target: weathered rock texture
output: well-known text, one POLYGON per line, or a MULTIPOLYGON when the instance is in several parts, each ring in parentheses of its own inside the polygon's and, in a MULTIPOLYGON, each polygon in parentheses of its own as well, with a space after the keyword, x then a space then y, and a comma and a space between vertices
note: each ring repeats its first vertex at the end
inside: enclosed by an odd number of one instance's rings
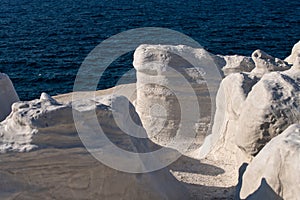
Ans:
MULTIPOLYGON (((241 156, 238 152, 240 151, 235 143, 235 140, 237 132, 237 128, 239 125, 239 121, 240 115, 243 109, 245 101, 253 85, 256 84, 259 79, 255 77, 250 76, 249 73, 234 73, 236 74, 231 74, 224 78, 219 88, 216 99, 216 113, 214 119, 214 123, 212 129, 212 134, 206 138, 205 142, 199 150, 199 156, 202 157, 208 154, 208 152, 219 158, 219 159, 223 157, 227 159, 234 160, 236 159, 236 155, 241 156), (213 141, 217 141, 214 145, 213 141)), ((241 158, 243 160, 247 158, 241 158)))
POLYGON ((252 161, 247 168, 243 176, 242 186, 240 194, 240 198, 244 199, 251 195, 254 197, 257 191, 261 190, 259 193, 263 195, 260 199, 269 199, 268 195, 274 193, 277 195, 278 199, 300 199, 300 129, 300 125, 292 125, 280 135, 272 139, 252 161))
POLYGON ((300 104, 300 92, 299 88, 300 84, 298 76, 300 71, 295 64, 290 70, 288 65, 283 61, 274 58, 259 50, 255 50, 252 56, 256 66, 250 73, 237 73, 231 74, 224 78, 221 84, 218 92, 216 101, 217 107, 212 131, 212 135, 207 138, 203 146, 200 150, 200 155, 206 155, 208 150, 217 155, 218 153, 226 157, 230 157, 237 162, 237 167, 244 161, 249 162, 253 156, 255 156, 267 142, 285 130, 290 124, 297 123, 300 118, 299 106, 300 104), (214 146, 210 141, 218 141, 214 146), (281 71, 279 72, 271 72, 273 71, 281 71))
POLYGON ((10 79, 9 78, 6 74, 0 73, 0 121, 4 120, 7 117, 11 111, 11 105, 15 102, 19 101, 19 98, 10 79))
POLYGON ((226 76, 233 73, 248 72, 249 72, 255 68, 255 65, 251 57, 249 57, 238 55, 228 55, 224 56, 220 55, 216 55, 222 60, 220 61, 216 59, 215 60, 215 61, 219 68, 223 71, 225 76, 226 76), (222 61, 223 59, 223 63, 222 61))
MULTIPOLYGON (((149 136, 152 140, 162 145, 166 145, 176 137, 182 124, 186 124, 189 127, 194 127, 195 135, 191 134, 191 138, 196 135, 198 147, 203 143, 204 139, 210 132, 208 128, 204 129, 202 128, 198 129, 195 127, 203 127, 203 118, 211 115, 213 104, 208 105, 202 103, 201 99, 205 94, 207 99, 212 89, 211 82, 205 82, 214 78, 213 76, 207 76, 206 71, 210 68, 217 68, 216 73, 224 74, 226 77, 220 85, 219 93, 216 101, 218 109, 215 116, 212 134, 206 140, 200 151, 200 155, 204 155, 213 148, 215 141, 220 139, 217 149, 222 148, 228 144, 228 149, 236 151, 231 144, 235 143, 235 135, 239 123, 244 123, 239 121, 240 116, 243 112, 245 105, 247 96, 252 92, 252 88, 261 78, 265 74, 275 71, 283 71, 289 69, 290 65, 280 59, 275 58, 260 50, 253 51, 252 58, 237 55, 231 56, 217 56, 210 54, 203 49, 195 49, 185 46, 142 45, 135 51, 133 64, 137 71, 137 94, 136 107, 149 136), (207 116, 192 116, 192 112, 196 112, 193 102, 198 101, 201 114, 205 113, 207 116), (193 55, 196 61, 195 63, 190 62, 185 55, 193 55), (182 114, 186 112, 191 113, 190 117, 182 119, 182 114), (189 91, 186 82, 192 86, 193 92, 189 91), (185 107, 181 104, 181 99, 189 106, 185 107), (180 75, 173 72, 174 68, 180 75)), ((219 86, 219 82, 215 79, 215 88, 219 86)), ((186 140, 191 139, 187 137, 186 140)))
POLYGON ((299 53, 300 49, 300 41, 298 41, 293 47, 291 53, 291 55, 286 58, 285 61, 289 63, 290 64, 294 64, 294 61, 300 52, 299 53))
MULTIPOLYGON (((2 152, 10 151, 11 153, 0 154, 1 177, 0 182, 0 198, 29 199, 109 199, 186 199, 187 195, 185 190, 170 173, 166 168, 158 171, 146 174, 132 174, 121 172, 106 166, 92 157, 84 147, 75 129, 72 111, 84 116, 84 120, 81 125, 90 127, 92 114, 95 114, 106 136, 117 146, 127 151, 138 152, 149 152, 154 145, 144 139, 130 137, 121 130, 114 119, 118 118, 118 123, 125 125, 130 117, 138 124, 142 125, 132 106, 125 97, 116 95, 108 95, 89 100, 76 100, 70 104, 61 104, 43 92, 40 99, 12 104, 13 112, 0 125, 0 143, 2 152), (129 105, 129 115, 126 111, 124 105, 129 105), (24 154, 16 152, 30 151, 24 154), (116 111, 114 118, 112 111, 116 111)), ((146 133, 142 128, 129 128, 128 131, 146 133)), ((102 141, 93 141, 97 148, 102 145, 102 141)), ((118 155, 111 155, 115 157, 115 162, 118 162, 118 155)))
POLYGON ((236 138, 236 144, 246 152, 251 155, 256 155, 265 144, 271 139, 284 131, 291 124, 299 122, 300 118, 300 112, 299 108, 300 104, 300 82, 293 76, 300 73, 299 69, 291 68, 293 69, 283 72, 274 72, 267 74, 265 74, 259 82, 253 86, 251 92, 249 93, 239 117, 236 138))
POLYGON ((181 130, 185 131, 181 141, 194 139, 196 134, 197 139, 197 143, 201 144, 207 132, 197 134, 197 129, 203 129, 203 119, 211 114, 210 105, 199 104, 204 93, 208 94, 205 78, 211 75, 206 71, 209 67, 212 71, 217 69, 217 74, 219 74, 218 70, 210 54, 203 49, 195 49, 185 46, 144 45, 142 45, 136 49, 134 56, 134 66, 137 71, 137 92, 136 109, 140 116, 144 126, 150 138, 159 144, 166 145, 170 143, 179 135, 181 130), (207 115, 200 117, 200 113, 207 115))
POLYGON ((264 52, 260 50, 257 50, 252 53, 252 58, 255 64, 255 68, 252 70, 252 74, 258 77, 260 77, 269 72, 274 71, 283 71, 289 69, 290 67, 287 63, 282 60, 275 58, 264 52))

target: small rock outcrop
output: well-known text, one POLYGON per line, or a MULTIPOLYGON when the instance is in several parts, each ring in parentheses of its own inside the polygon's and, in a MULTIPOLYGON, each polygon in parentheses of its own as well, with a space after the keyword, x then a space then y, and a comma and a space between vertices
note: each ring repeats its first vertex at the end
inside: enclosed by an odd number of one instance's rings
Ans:
POLYGON ((261 50, 258 49, 253 52, 251 56, 255 64, 255 68, 251 71, 252 74, 258 77, 262 77, 265 74, 272 71, 282 71, 286 70, 290 68, 290 66, 282 60, 273 57, 266 53, 261 50))
POLYGON ((300 183, 300 133, 300 125, 294 123, 282 133, 271 140, 253 160, 248 166, 243 176, 240 194, 241 200, 251 196, 255 197, 258 192, 262 195, 260 199, 269 199, 267 195, 274 194, 278 197, 273 199, 300 199, 300 191, 299 187, 300 183))
POLYGON ((225 77, 226 76, 233 73, 248 72, 252 71, 255 67, 255 65, 251 57, 249 57, 238 55, 228 55, 224 56, 220 55, 216 55, 219 57, 224 60, 223 64, 220 62, 216 62, 220 68, 221 68, 224 73, 225 77))
POLYGON ((291 55, 286 58, 285 61, 289 63, 290 64, 294 64, 294 61, 300 52, 300 41, 298 41, 293 47, 291 53, 291 55))
MULTIPOLYGON (((14 151, 19 152, 30 151, 37 147, 37 144, 33 141, 35 136, 37 136, 37 132, 47 129, 51 132, 57 132, 57 131, 70 133, 75 132, 74 122, 72 120, 72 109, 70 105, 60 104, 53 99, 47 94, 43 93, 40 98, 35 100, 29 101, 21 101, 17 102, 12 105, 12 111, 6 119, 0 123, 0 136, 1 152, 14 151)), ((53 136, 50 143, 53 142, 51 145, 56 145, 56 143, 52 140, 57 138, 53 136)), ((59 143, 59 140, 56 140, 57 144, 59 143)), ((43 141, 47 141, 46 137, 43 141)), ((39 145, 43 146, 42 144, 39 145)))
POLYGON ((4 120, 10 113, 11 111, 11 105, 15 102, 19 101, 19 98, 17 94, 11 81, 7 75, 3 73, 0 73, 0 121, 4 120))

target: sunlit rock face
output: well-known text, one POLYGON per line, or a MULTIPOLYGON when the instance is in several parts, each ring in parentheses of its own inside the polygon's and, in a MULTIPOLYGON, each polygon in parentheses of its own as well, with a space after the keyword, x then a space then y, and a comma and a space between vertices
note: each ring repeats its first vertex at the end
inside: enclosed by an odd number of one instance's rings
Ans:
POLYGON ((300 103, 300 63, 299 65, 300 56, 295 59, 297 62, 289 69, 284 71, 268 73, 263 76, 252 88, 243 106, 239 119, 239 124, 237 131, 236 144, 249 155, 256 155, 264 145, 274 137, 282 133, 289 125, 300 122, 300 113, 299 109, 300 103))
MULTIPOLYGON (((81 116, 87 124, 95 118, 100 124, 103 130, 109 135, 113 135, 117 136, 124 135, 124 147, 129 143, 130 138, 126 138, 122 131, 132 132, 141 137, 146 137, 146 134, 141 124, 140 120, 133 107, 126 97, 115 95, 106 95, 98 97, 94 99, 87 99, 83 98, 67 103, 60 103, 45 93, 42 93, 41 98, 30 101, 20 101, 13 104, 11 113, 5 120, 0 123, 0 131, 1 135, 2 151, 16 151, 18 152, 29 151, 37 147, 58 147, 81 146, 81 142, 79 140, 74 122, 74 116, 77 114, 81 116), (119 125, 123 129, 116 129, 119 125), (57 139, 62 136, 64 140, 57 139)), ((78 126, 83 125, 79 121, 78 126)))
POLYGON ((133 64, 137 72, 137 91, 136 108, 139 115, 150 139, 159 144, 169 146, 167 145, 178 144, 174 141, 189 141, 194 140, 196 144, 201 145, 208 131, 208 123, 210 122, 211 110, 207 80, 214 82, 216 88, 218 84, 218 77, 213 81, 212 71, 216 72, 217 76, 221 77, 219 69, 214 59, 221 63, 220 59, 204 50, 205 49, 196 49, 186 46, 181 45, 177 46, 159 45, 142 45, 135 50, 133 64), (205 97, 209 100, 204 100, 205 97))
POLYGON ((248 72, 249 72, 255 68, 255 66, 254 62, 251 57, 249 57, 238 55, 228 55, 224 56, 220 55, 216 55, 219 57, 223 60, 223 63, 219 62, 217 62, 218 65, 222 70, 225 76, 226 76, 233 73, 248 72))
POLYGON ((4 120, 7 117, 11 111, 11 105, 15 102, 19 101, 19 98, 10 79, 9 78, 6 74, 0 73, 0 121, 4 120))
POLYGON ((299 78, 296 78, 300 73, 299 69, 293 68, 283 72, 274 72, 264 75, 258 83, 254 85, 245 102, 239 118, 239 122, 237 132, 236 142, 238 146, 250 155, 254 155, 259 152, 262 147, 271 139, 284 131, 291 124, 299 122, 300 118, 300 113, 299 109, 300 103, 300 85, 299 78))
POLYGON ((293 47, 291 53, 291 55, 286 58, 285 61, 289 63, 290 64, 294 64, 295 60, 298 56, 298 55, 300 52, 300 41, 298 41, 293 47))
MULTIPOLYGON (((213 55, 207 52, 203 49, 195 49, 190 47, 184 46, 148 45, 142 45, 136 49, 134 56, 134 66, 137 72, 137 90, 136 109, 140 116, 148 135, 153 141, 162 145, 167 145, 176 139, 176 135, 180 135, 180 128, 190 127, 188 132, 196 132, 183 139, 188 141, 190 138, 194 137, 197 144, 201 146, 206 138, 205 145, 200 149, 203 155, 213 148, 213 144, 218 148, 224 147, 225 143, 231 144, 235 147, 235 139, 236 127, 246 99, 252 88, 264 75, 273 71, 283 71, 289 69, 290 65, 280 59, 275 58, 260 50, 254 51, 251 58, 237 55, 229 56, 213 55), (210 132, 209 127, 203 129, 203 124, 211 122, 204 117, 215 115, 210 108, 214 108, 214 94, 211 95, 211 90, 209 81, 214 81, 210 73, 212 68, 218 69, 213 73, 218 73, 220 76, 225 77, 222 83, 215 80, 215 89, 219 87, 219 93, 216 100, 217 109, 212 130, 212 135, 207 138, 206 137, 210 132), (208 99, 212 97, 210 102, 204 101, 205 92, 208 99), (218 144, 214 144, 218 138, 222 138, 218 144), (199 111, 201 115, 192 115, 199 111), (191 63, 191 57, 196 61, 191 63), (190 113, 190 115, 184 116, 185 113, 190 113), (198 106, 193 102, 198 101, 198 106)), ((233 149, 229 144, 229 149, 233 149)))
POLYGON ((300 106, 300 95, 299 68, 296 64, 290 68, 290 65, 259 50, 255 50, 251 56, 255 64, 255 68, 251 72, 235 73, 226 76, 222 81, 219 88, 216 100, 217 107, 211 136, 207 138, 203 146, 200 150, 200 155, 205 153, 209 150, 214 154, 229 157, 236 161, 238 166, 243 162, 249 162, 271 139, 284 131, 291 124, 299 122, 300 114, 298 107, 300 106), (211 141, 217 141, 213 146, 211 141))
POLYGON ((259 199, 283 199, 297 199, 300 195, 299 185, 300 185, 300 124, 293 124, 282 133, 271 140, 253 160, 248 166, 243 176, 240 194, 241 199, 245 199, 252 196, 253 199, 258 199, 256 195, 261 195, 259 199))
MULTIPOLYGON (((110 200, 119 199, 184 199, 188 195, 185 189, 170 173, 166 168, 146 174, 132 174, 119 171, 117 167, 104 165, 93 157, 83 144, 77 133, 76 127, 86 127, 84 135, 90 137, 88 147, 94 151, 102 151, 110 145, 114 145, 123 150, 138 153, 150 152, 160 147, 152 144, 149 140, 131 137, 127 132, 145 138, 147 135, 133 106, 124 96, 112 95, 99 96, 94 99, 81 98, 70 103, 59 103, 47 94, 43 93, 40 98, 35 100, 15 103, 11 114, 0 125, 0 138, 1 152, 0 157, 1 177, 5 178, 0 180, 0 198, 29 199, 34 199, 48 197, 52 199, 106 199, 110 200), (93 118, 101 126, 104 133, 112 144, 98 140, 97 134, 88 131, 95 126, 93 118), (73 115, 84 117, 75 127, 73 115), (130 120, 132 120, 136 126, 131 126, 130 120)), ((112 153, 104 156, 111 158, 115 164, 120 164, 122 155, 112 153)), ((147 168, 145 163, 140 166, 136 165, 137 170, 143 167, 147 168)), ((127 162, 132 162, 129 157, 127 162)))
POLYGON ((283 71, 288 69, 291 67, 285 61, 281 60, 270 55, 261 50, 258 49, 253 52, 251 57, 255 64, 255 68, 251 71, 252 74, 258 77, 262 77, 263 75, 272 71, 283 71))
MULTIPOLYGON (((224 158, 232 161, 230 162, 235 162, 237 158, 241 160, 241 162, 247 160, 247 157, 241 155, 240 150, 237 146, 235 141, 237 134, 237 129, 239 126, 239 119, 242 112, 244 108, 246 99, 251 89, 259 80, 258 78, 252 76, 248 73, 235 73, 229 75, 223 79, 220 85, 216 98, 216 112, 214 118, 214 123, 212 129, 212 134, 206 138, 205 142, 199 150, 199 156, 202 157, 208 153, 212 154, 219 159, 224 158), (217 141, 215 143, 212 141, 217 141)), ((239 166, 239 163, 236 164, 239 166)))

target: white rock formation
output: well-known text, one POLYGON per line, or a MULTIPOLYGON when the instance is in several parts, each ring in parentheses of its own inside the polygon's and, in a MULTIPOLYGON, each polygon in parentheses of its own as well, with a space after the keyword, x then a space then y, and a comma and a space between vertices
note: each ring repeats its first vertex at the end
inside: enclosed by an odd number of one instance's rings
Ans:
POLYGON ((294 64, 294 61, 298 56, 300 49, 300 41, 298 41, 293 47, 291 53, 291 55, 286 58, 285 61, 289 63, 290 64, 294 64))
POLYGON ((215 60, 217 64, 222 70, 223 71, 225 76, 226 76, 233 73, 248 72, 249 72, 255 68, 255 65, 252 59, 249 57, 238 55, 228 55, 224 56, 220 55, 216 55, 225 61, 223 63, 219 61, 218 62, 216 58, 215 60))
MULTIPOLYGON (((217 56, 210 54, 203 49, 196 49, 185 46, 143 45, 136 49, 134 56, 134 66, 137 71, 137 94, 136 107, 145 128, 150 138, 157 143, 162 145, 166 145, 178 135, 179 129, 184 123, 189 127, 194 127, 196 128, 185 132, 193 131, 196 133, 189 136, 197 136, 196 143, 201 146, 206 136, 210 133, 207 129, 201 131, 197 127, 203 127, 202 118, 197 116, 192 116, 196 104, 193 106, 194 101, 198 100, 201 114, 205 114, 205 118, 211 114, 210 105, 202 104, 200 100, 208 86, 210 92, 217 87, 219 87, 219 81, 215 79, 215 88, 210 87, 211 83, 204 82, 215 78, 211 75, 207 76, 206 71, 209 67, 219 69, 213 73, 222 71, 226 77, 221 84, 217 98, 217 110, 212 131, 213 134, 206 139, 205 143, 198 154, 202 157, 215 147, 215 152, 226 146, 232 151, 239 151, 234 143, 240 116, 244 107, 244 103, 253 86, 257 83, 262 76, 273 71, 283 71, 290 68, 288 64, 281 60, 273 57, 260 50, 253 51, 252 58, 241 56, 217 56), (182 119, 182 113, 190 113, 192 115, 182 119), (193 92, 188 90, 187 83, 192 86, 193 92), (183 107, 181 99, 189 106, 183 107), (197 62, 190 62, 191 55, 197 62), (177 70, 178 74, 174 73, 172 69, 177 70), (219 140, 218 144, 214 144, 216 140, 219 140), (196 95, 197 98, 192 99, 196 95)), ((187 136, 184 140, 190 140, 187 136)), ((206 93, 206 98, 210 97, 206 93)))
POLYGON ((237 162, 237 167, 243 162, 249 162, 254 155, 258 153, 263 146, 272 138, 284 131, 286 127, 293 123, 299 122, 300 114, 298 107, 300 104, 299 76, 298 78, 299 71, 296 66, 288 70, 282 71, 290 67, 282 61, 278 60, 259 50, 255 50, 252 56, 257 67, 249 73, 239 73, 231 74, 224 78, 220 86, 216 99, 217 107, 211 136, 207 138, 203 146, 199 151, 200 158, 209 151, 218 157, 230 157, 237 162), (210 141, 218 141, 214 146, 210 141), (278 70, 283 72, 271 72, 278 70))
MULTIPOLYGON (((40 99, 29 101, 22 102, 22 101, 14 103, 12 106, 12 112, 5 120, 0 123, 0 136, 1 152, 11 151, 15 151, 20 152, 29 151, 37 147, 33 139, 37 132, 50 127, 50 132, 55 132, 58 130, 61 132, 75 132, 74 126, 72 120, 72 109, 70 105, 64 105, 58 103, 47 94, 43 93, 40 99)), ((52 137, 51 140, 56 139, 56 137, 52 137)), ((44 141, 47 141, 46 137, 44 141)), ((53 141, 53 146, 55 143, 53 141)), ((59 143, 59 139, 57 142, 59 143)))
POLYGON ((262 191, 258 192, 263 195, 260 199, 271 199, 266 197, 271 193, 275 193, 277 196, 287 200, 294 199, 300 199, 300 129, 300 125, 292 125, 278 136, 272 139, 252 161, 247 168, 243 176, 242 186, 240 196, 243 200, 253 193, 253 198, 260 189, 262 191))
POLYGON ((10 79, 9 78, 6 74, 0 73, 0 121, 4 120, 7 117, 11 111, 11 105, 15 102, 19 101, 19 98, 10 79))
POLYGON ((196 133, 204 123, 201 122, 205 117, 210 116, 210 105, 201 104, 201 95, 208 92, 206 84, 210 87, 212 82, 216 88, 221 78, 219 71, 213 59, 212 55, 207 52, 203 49, 195 49, 190 47, 184 46, 150 45, 142 45, 135 50, 133 64, 137 72, 137 92, 136 109, 140 116, 144 126, 150 138, 154 141, 162 145, 172 144, 178 135, 181 141, 185 141, 194 140, 197 136, 196 143, 201 144, 207 132, 196 133))
POLYGON ((227 76, 221 83, 217 94, 216 101, 216 113, 214 117, 214 123, 212 129, 212 134, 206 138, 205 142, 198 152, 198 156, 201 158, 209 153, 217 159, 224 159, 231 160, 231 162, 237 162, 236 165, 239 166, 239 163, 249 159, 243 155, 239 153, 240 151, 235 143, 235 140, 237 132, 237 128, 239 125, 239 121, 240 115, 244 107, 245 101, 253 85, 255 85, 259 79, 253 77, 248 73, 235 73, 227 76), (235 160, 238 158, 238 161, 235 160))
POLYGON ((283 73, 283 74, 288 75, 288 76, 293 78, 294 79, 298 82, 300 82, 300 73, 299 75, 300 69, 300 50, 294 60, 293 65, 291 68, 292 69, 287 70, 284 72, 283 73))
POLYGON ((300 112, 299 108, 300 104, 300 86, 299 77, 296 76, 300 74, 299 68, 293 67, 292 69, 282 72, 274 72, 264 75, 258 83, 254 85, 243 105, 243 108, 240 112, 240 116, 238 122, 236 138, 236 144, 248 154, 253 155, 257 154, 264 145, 274 137, 282 133, 289 125, 300 122, 300 112))
POLYGON ((282 60, 275 58, 264 52, 258 49, 259 50, 255 50, 252 54, 252 58, 255 64, 255 68, 250 72, 256 76, 260 77, 267 73, 271 72, 272 71, 282 71, 286 70, 290 68, 290 66, 282 60))
MULTIPOLYGON (((93 113, 96 116, 106 136, 117 146, 127 151, 138 152, 149 152, 155 146, 149 140, 129 137, 118 125, 125 127, 130 117, 136 124, 142 125, 133 107, 125 97, 116 95, 101 96, 91 100, 87 99, 76 100, 70 104, 63 104, 59 103, 44 92, 39 99, 31 101, 13 103, 13 112, 0 124, 0 144, 1 148, 0 161, 1 173, 5 178, 5 183, 0 179, 0 198, 29 199, 40 199, 47 196, 53 199, 129 199, 188 199, 186 191, 170 173, 166 168, 148 174, 131 174, 118 171, 107 166, 96 160, 90 154, 84 147, 75 129, 72 111, 85 117, 79 125, 90 128, 93 124, 93 113), (129 105, 129 115, 124 105, 129 105), (5 154, 8 150, 13 153, 5 154), (14 153, 28 151, 28 153, 14 153), (36 167, 23 167, 25 166, 38 166, 36 167)), ((105 149, 107 144, 103 144, 103 141, 91 141, 91 146, 105 149)), ((130 127, 125 131, 136 132, 146 135, 142 127, 130 127)), ((111 154, 106 156, 117 162, 120 155, 111 154)), ((87 133, 88 137, 94 133, 87 133)))

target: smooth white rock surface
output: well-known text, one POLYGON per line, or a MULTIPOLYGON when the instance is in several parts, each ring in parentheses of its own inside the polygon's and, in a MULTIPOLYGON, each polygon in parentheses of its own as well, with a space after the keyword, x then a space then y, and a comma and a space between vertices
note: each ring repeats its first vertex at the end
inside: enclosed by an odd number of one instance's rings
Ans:
POLYGON ((281 134, 270 141, 253 160, 248 166, 243 176, 242 186, 240 196, 243 200, 260 189, 260 194, 265 194, 265 197, 260 199, 270 199, 266 196, 273 192, 279 197, 286 200, 300 199, 300 124, 293 124, 281 134), (265 186, 261 186, 261 183, 265 183, 265 186))
POLYGON ((0 73, 0 121, 4 120, 7 117, 11 111, 11 105, 15 102, 19 101, 19 98, 17 94, 11 81, 7 75, 3 73, 0 73))
MULTIPOLYGON (((130 102, 125 97, 116 95, 107 95, 98 97, 94 99, 85 99, 77 100, 70 104, 59 103, 44 92, 39 99, 23 102, 13 103, 13 110, 9 117, 0 124, 0 147, 2 153, 0 159, 1 176, 6 178, 0 180, 0 198, 29 199, 40 199, 45 197, 51 199, 105 199, 109 200, 120 199, 133 200, 144 199, 183 199, 188 198, 185 188, 171 175, 167 168, 145 174, 133 174, 121 172, 106 166, 99 161, 95 160, 84 147, 76 131, 73 120, 72 109, 76 113, 85 117, 80 126, 88 126, 93 125, 92 118, 95 113, 103 130, 108 138, 119 147, 127 151, 138 152, 149 152, 154 145, 149 140, 130 137, 121 130, 114 120, 126 127, 129 115, 124 105, 129 105, 129 112, 132 120, 141 125, 139 118, 130 102), (24 151, 28 153, 18 153, 24 151)), ((140 132, 146 136, 144 128, 128 127, 127 131, 134 132, 140 132)), ((102 141, 92 141, 94 145, 98 147, 102 145, 102 141)), ((123 156, 115 154, 110 158, 118 162, 118 156, 123 156)))
POLYGON ((255 85, 259 79, 253 77, 248 73, 235 73, 231 74, 224 78, 220 85, 217 95, 216 100, 216 113, 214 117, 214 123, 212 129, 212 134, 206 138, 205 142, 198 152, 198 156, 201 158, 209 153, 214 156, 218 159, 224 159, 231 160, 231 162, 236 162, 237 167, 242 162, 249 159, 242 154, 240 154, 240 150, 235 143, 235 139, 237 134, 237 129, 239 125, 239 118, 244 106, 244 103, 253 85, 255 85))

